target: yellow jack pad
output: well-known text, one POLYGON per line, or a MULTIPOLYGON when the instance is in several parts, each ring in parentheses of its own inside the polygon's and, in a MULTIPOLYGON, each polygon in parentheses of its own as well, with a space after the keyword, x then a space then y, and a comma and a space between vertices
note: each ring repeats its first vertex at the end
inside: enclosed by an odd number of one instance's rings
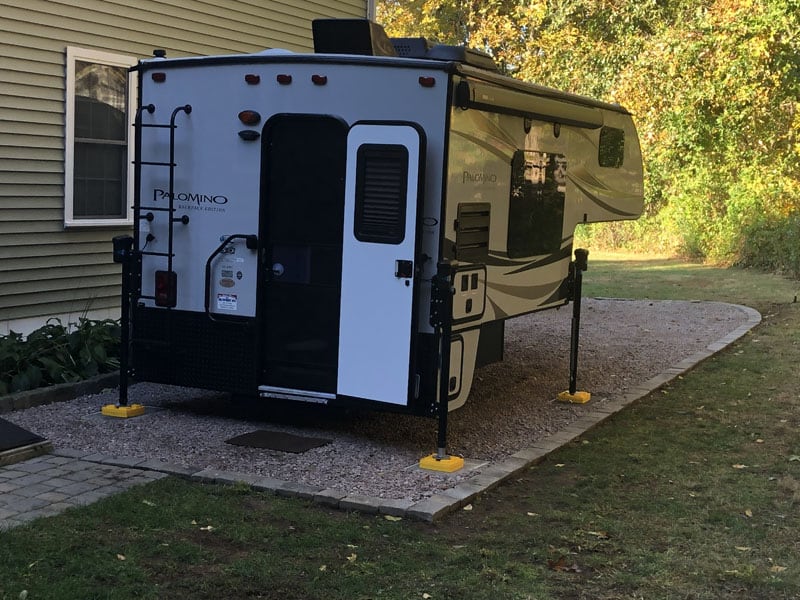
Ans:
POLYGON ((103 406, 101 409, 101 413, 106 416, 122 418, 127 418, 139 416, 144 414, 145 410, 144 406, 140 404, 135 404, 124 406, 109 404, 103 406))
POLYGON ((419 462, 419 467, 422 469, 451 473, 459 470, 464 467, 464 459, 456 456, 448 456, 438 460, 436 454, 432 454, 422 458, 419 462))
POLYGON ((591 394, 589 392, 581 391, 577 391, 574 395, 569 393, 569 391, 565 391, 558 394, 557 398, 559 401, 572 403, 583 404, 589 402, 591 398, 591 394))

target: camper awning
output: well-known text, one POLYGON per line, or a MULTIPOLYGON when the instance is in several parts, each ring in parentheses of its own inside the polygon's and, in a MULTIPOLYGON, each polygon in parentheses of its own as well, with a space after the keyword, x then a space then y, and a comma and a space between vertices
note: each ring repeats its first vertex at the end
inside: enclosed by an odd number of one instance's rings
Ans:
POLYGON ((556 99, 498 86, 490 83, 464 78, 455 87, 455 104, 463 109, 473 108, 526 117, 538 120, 591 129, 600 128, 603 124, 602 111, 597 107, 581 105, 566 99, 556 99))

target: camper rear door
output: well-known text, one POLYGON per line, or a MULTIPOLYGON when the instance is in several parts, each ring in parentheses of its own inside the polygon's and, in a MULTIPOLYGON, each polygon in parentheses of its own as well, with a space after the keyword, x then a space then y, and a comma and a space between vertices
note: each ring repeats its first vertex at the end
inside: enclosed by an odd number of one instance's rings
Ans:
POLYGON ((415 312, 415 276, 418 239, 416 227, 422 167, 424 163, 424 136, 420 128, 410 123, 361 123, 352 127, 348 135, 340 319, 340 335, 337 386, 337 395, 406 406, 417 388, 412 376, 413 327, 415 312))

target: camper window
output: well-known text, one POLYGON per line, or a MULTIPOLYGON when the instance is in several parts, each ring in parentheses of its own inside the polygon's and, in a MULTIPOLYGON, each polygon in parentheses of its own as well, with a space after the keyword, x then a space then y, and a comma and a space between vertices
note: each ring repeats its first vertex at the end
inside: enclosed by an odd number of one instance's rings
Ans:
POLYGON ((355 212, 354 235, 358 241, 391 244, 400 244, 405 238, 407 186, 409 155, 406 146, 391 144, 363 144, 358 149, 357 158, 355 212))
POLYGON ((603 126, 600 131, 598 147, 598 162, 601 167, 605 167, 618 168, 622 166, 624 158, 624 130, 616 128, 603 126))
POLYGON ((507 252, 510 258, 526 257, 554 253, 560 251, 563 232, 564 210, 567 163, 565 155, 540 152, 517 150, 512 160, 509 211, 507 252))

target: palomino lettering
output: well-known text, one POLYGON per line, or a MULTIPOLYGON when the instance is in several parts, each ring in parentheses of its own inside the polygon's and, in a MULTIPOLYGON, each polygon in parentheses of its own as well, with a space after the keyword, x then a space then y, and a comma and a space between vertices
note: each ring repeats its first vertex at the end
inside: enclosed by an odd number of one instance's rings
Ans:
POLYGON ((467 171, 463 171, 462 179, 462 183, 470 182, 473 183, 497 183, 497 175, 493 173, 489 173, 479 172, 471 173, 467 171))
MULTIPOLYGON (((176 192, 173 195, 173 200, 180 202, 185 202, 194 203, 198 205, 206 203, 220 205, 227 204, 228 198, 223 195, 212 195, 196 193, 176 192)), ((169 191, 160 189, 153 189, 153 201, 169 199, 170 195, 169 191)))

